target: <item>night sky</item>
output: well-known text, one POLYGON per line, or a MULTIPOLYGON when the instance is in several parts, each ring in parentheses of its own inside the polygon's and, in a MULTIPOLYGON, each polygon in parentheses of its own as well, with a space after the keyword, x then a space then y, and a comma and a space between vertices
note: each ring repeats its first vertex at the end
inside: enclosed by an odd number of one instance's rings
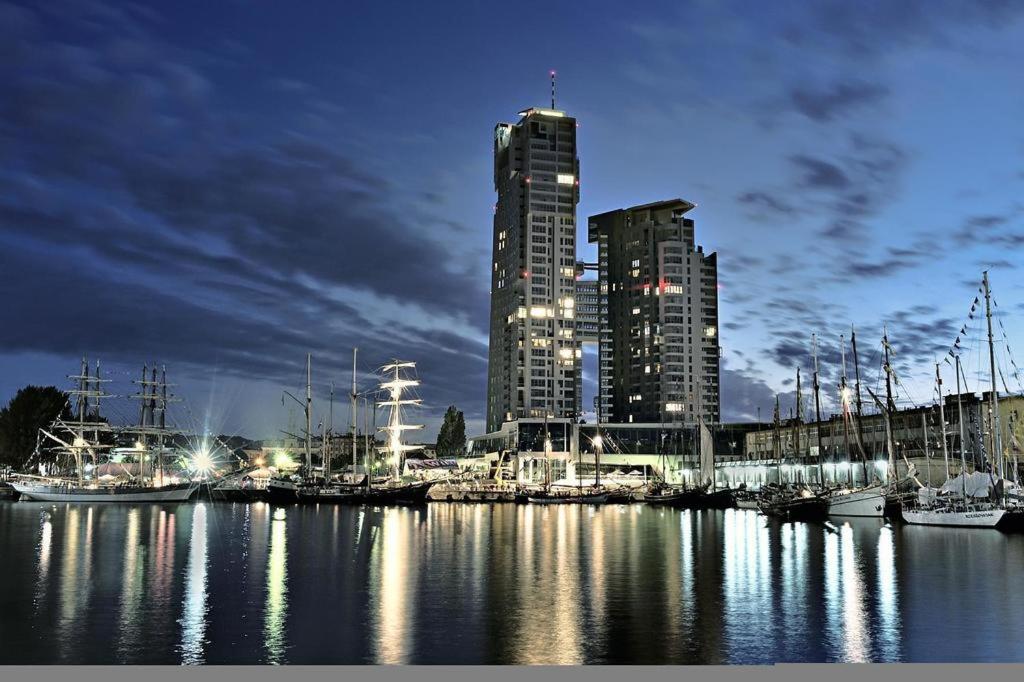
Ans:
MULTIPOLYGON (((144 361, 167 363, 184 424, 264 438, 289 425, 280 390, 303 387, 305 353, 313 353, 318 422, 330 382, 346 393, 353 345, 360 346, 361 384, 370 386, 368 372, 393 356, 418 361, 430 438, 450 402, 465 410, 470 434, 482 429, 486 372, 490 246, 493 203, 491 130, 525 107, 549 103, 548 70, 558 71, 558 106, 578 118, 581 167, 580 257, 597 259, 586 239, 587 215, 678 196, 694 202, 698 242, 720 254, 723 419, 770 419, 776 390, 789 412, 796 366, 810 375, 810 334, 819 333, 825 403, 831 404, 839 374, 838 337, 856 323, 864 383, 879 386, 879 342, 884 322, 895 345, 901 405, 932 400, 931 375, 965 324, 961 347, 969 380, 985 379, 978 311, 968 317, 983 269, 990 268, 998 308, 996 337, 1006 385, 1020 390, 1010 359, 1024 329, 1019 250, 1024 244, 1024 87, 1024 2, 515 2, 511 3, 267 2, 106 3, 95 2, 0 3, 0 295, 0 404, 26 383, 64 385, 83 354, 102 360, 115 393, 125 394, 144 361)), ((590 406, 596 365, 592 352, 585 364, 590 406)), ((131 419, 135 408, 112 403, 110 417, 131 419)))

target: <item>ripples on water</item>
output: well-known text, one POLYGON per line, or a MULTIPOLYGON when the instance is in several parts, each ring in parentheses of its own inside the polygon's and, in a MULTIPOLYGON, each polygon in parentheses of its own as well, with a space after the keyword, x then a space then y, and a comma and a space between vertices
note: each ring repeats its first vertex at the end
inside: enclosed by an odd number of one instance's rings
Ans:
POLYGON ((0 663, 518 663, 764 663, 787 661, 1024 661, 1024 538, 991 531, 891 526, 867 518, 826 525, 773 523, 749 511, 683 512, 634 505, 601 507, 432 504, 424 509, 311 507, 200 503, 175 506, 65 505, 20 502, 0 504, 0 549, 5 573, 0 585, 0 663))

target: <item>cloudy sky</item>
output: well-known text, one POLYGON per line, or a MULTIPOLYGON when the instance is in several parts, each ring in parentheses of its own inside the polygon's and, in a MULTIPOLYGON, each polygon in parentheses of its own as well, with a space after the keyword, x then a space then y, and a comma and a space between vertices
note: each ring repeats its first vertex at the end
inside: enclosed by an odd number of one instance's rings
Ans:
POLYGON ((331 381, 346 391, 353 345, 360 347, 360 379, 392 356, 418 360, 429 435, 450 402, 465 410, 471 432, 483 424, 493 183, 490 138, 495 123, 548 100, 548 70, 558 70, 559 107, 578 117, 581 166, 580 242, 585 244, 586 215, 674 196, 694 201, 699 242, 720 254, 724 419, 769 419, 776 391, 791 406, 795 368, 810 372, 810 334, 820 335, 824 399, 829 403, 839 375, 839 337, 856 324, 864 383, 877 386, 882 324, 892 336, 904 404, 930 401, 932 370, 965 325, 960 346, 969 382, 983 379, 979 315, 968 316, 983 269, 990 268, 997 302, 997 345, 1007 387, 1019 389, 1011 361, 1015 339, 1024 344, 1024 297, 1018 253, 1024 244, 1024 93, 1024 4, 1008 2, 572 2, 514 3, 254 2, 0 4, 0 296, 0 403, 24 383, 61 384, 83 354, 102 360, 116 392, 125 393, 143 361, 166 363, 183 401, 181 418, 220 431, 270 437, 291 418, 280 391, 302 388, 305 353, 313 353, 318 421, 331 381))

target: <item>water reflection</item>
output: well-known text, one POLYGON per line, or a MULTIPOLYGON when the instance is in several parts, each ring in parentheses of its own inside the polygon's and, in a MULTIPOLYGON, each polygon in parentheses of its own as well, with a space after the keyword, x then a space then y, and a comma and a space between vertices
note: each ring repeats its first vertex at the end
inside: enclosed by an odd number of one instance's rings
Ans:
POLYGON ((34 610, 38 610, 45 596, 49 575, 49 569, 53 538, 53 526, 49 510, 40 513, 39 543, 36 551, 37 559, 37 568, 36 587, 34 599, 34 610))
POLYGON ((86 612, 92 589, 92 549, 94 509, 90 507, 83 509, 75 505, 66 505, 65 509, 67 514, 66 529, 64 534, 63 553, 59 587, 60 611, 57 632, 57 638, 62 660, 71 661, 78 648, 73 639, 82 622, 82 617, 86 612))
POLYGON ((122 567, 122 586, 120 600, 120 609, 118 647, 119 655, 126 661, 133 660, 133 653, 138 644, 140 633, 139 611, 144 592, 143 583, 144 563, 140 554, 144 553, 140 547, 139 540, 141 511, 137 508, 128 510, 122 567))
POLYGON ((745 511, 727 510, 725 514, 724 533, 724 575, 723 590, 725 639, 729 647, 729 660, 742 660, 744 656, 752 656, 754 660, 770 660, 775 651, 770 638, 766 638, 765 633, 773 631, 770 583, 770 543, 769 532, 762 517, 745 511))
POLYGON ((371 592, 371 599, 376 603, 373 642, 375 662, 379 664, 400 664, 409 663, 416 615, 415 600, 411 598, 416 577, 417 565, 410 561, 409 549, 412 539, 413 511, 396 508, 385 508, 382 512, 383 516, 381 533, 375 540, 373 546, 373 562, 378 568, 379 580, 374 583, 371 592))
POLYGON ((182 627, 181 660, 182 664, 199 664, 204 662, 203 651, 205 641, 207 606, 207 536, 206 505, 200 502, 194 508, 185 582, 184 609, 182 618, 179 622, 182 627))
POLYGON ((777 661, 1022 660, 1018 634, 1024 630, 1024 595, 1015 582, 1024 559, 1024 536, 970 530, 893 527, 854 519, 832 526, 772 522, 749 511, 685 512, 641 507, 566 507, 434 505, 422 510, 213 504, 166 506, 42 505, 22 502, 0 506, 0 546, 13 569, 0 582, 0 600, 10 617, 0 620, 0 663, 548 663, 768 663, 777 661))
POLYGON ((287 536, 286 511, 283 507, 275 510, 271 524, 269 557, 266 573, 266 605, 264 623, 264 645, 266 649, 267 661, 272 664, 286 663, 284 656, 287 646, 285 626, 287 607, 287 536))
POLYGON ((877 637, 879 654, 876 659, 889 661, 900 660, 899 603, 897 591, 894 537, 894 529, 888 525, 880 529, 878 538, 877 577, 878 628, 877 637))
POLYGON ((843 641, 843 661, 848 662, 868 662, 866 614, 865 609, 862 578, 858 568, 853 537, 853 530, 849 524, 845 524, 840 531, 841 541, 843 601, 843 611, 845 626, 843 641))

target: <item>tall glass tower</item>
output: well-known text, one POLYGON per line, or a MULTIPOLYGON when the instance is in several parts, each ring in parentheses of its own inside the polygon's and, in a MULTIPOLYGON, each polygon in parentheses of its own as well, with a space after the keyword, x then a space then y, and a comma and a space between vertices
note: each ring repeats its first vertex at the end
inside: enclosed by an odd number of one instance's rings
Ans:
POLYGON ((576 152, 576 120, 557 109, 531 108, 521 112, 517 123, 498 123, 494 138, 494 181, 497 198, 494 218, 488 382, 487 431, 496 431, 503 422, 525 417, 575 417, 580 403, 577 368, 581 356, 576 337, 576 209, 579 199, 579 162, 576 152))

